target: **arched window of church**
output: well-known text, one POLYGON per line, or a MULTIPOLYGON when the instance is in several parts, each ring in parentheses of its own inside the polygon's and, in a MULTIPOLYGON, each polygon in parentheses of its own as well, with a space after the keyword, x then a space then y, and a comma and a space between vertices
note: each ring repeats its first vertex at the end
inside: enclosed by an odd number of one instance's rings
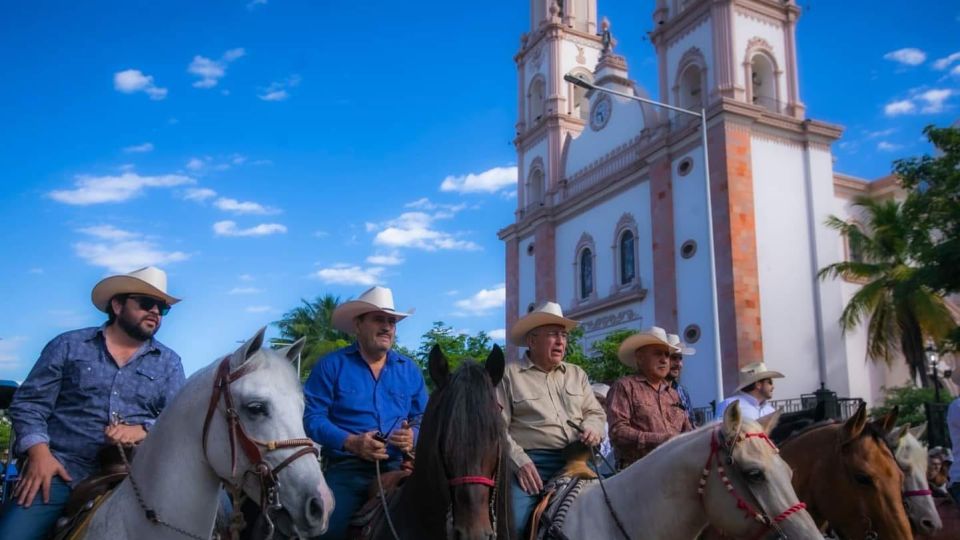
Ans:
POLYGON ((775 112, 778 110, 775 73, 774 66, 771 60, 767 55, 758 53, 753 56, 750 63, 750 84, 752 92, 752 103, 775 112))
POLYGON ((621 235, 619 243, 620 282, 621 286, 630 283, 635 279, 636 275, 635 250, 635 238, 632 231, 628 230, 621 235))
POLYGON ((680 102, 679 107, 690 110, 701 110, 703 107, 703 101, 701 77, 701 68, 697 65, 689 65, 684 71, 681 77, 679 94, 680 102))
POLYGON ((545 180, 543 171, 539 169, 535 169, 531 173, 528 182, 527 205, 530 206, 541 206, 544 204, 545 194, 545 188, 544 184, 545 180))
POLYGON ((593 255, 591 249, 587 248, 581 252, 579 263, 580 281, 580 299, 586 299, 591 295, 594 287, 593 276, 593 255))
POLYGON ((534 125, 543 118, 545 110, 545 83, 542 77, 538 77, 531 83, 529 95, 530 125, 534 125))
MULTIPOLYGON (((571 115, 585 121, 589 119, 590 105, 587 95, 588 90, 580 86, 571 84, 572 90, 572 103, 573 105, 571 115)), ((572 75, 592 83, 594 78, 589 74, 585 72, 577 72, 572 75)))

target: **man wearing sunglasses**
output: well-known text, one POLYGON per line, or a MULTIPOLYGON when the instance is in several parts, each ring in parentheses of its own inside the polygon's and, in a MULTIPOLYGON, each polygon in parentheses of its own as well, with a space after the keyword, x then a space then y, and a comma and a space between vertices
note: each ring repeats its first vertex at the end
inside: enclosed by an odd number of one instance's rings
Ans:
POLYGON ((16 450, 23 465, 20 478, 12 497, 0 512, 0 538, 34 539, 47 537, 68 499, 72 488, 97 470, 96 454, 105 445, 133 445, 143 440, 162 410, 184 383, 184 372, 179 356, 154 338, 171 306, 180 300, 166 293, 166 274, 158 268, 148 267, 127 274, 111 276, 100 281, 92 291, 93 305, 109 317, 105 325, 63 333, 49 342, 25 381, 17 390, 9 411, 17 437, 16 450))

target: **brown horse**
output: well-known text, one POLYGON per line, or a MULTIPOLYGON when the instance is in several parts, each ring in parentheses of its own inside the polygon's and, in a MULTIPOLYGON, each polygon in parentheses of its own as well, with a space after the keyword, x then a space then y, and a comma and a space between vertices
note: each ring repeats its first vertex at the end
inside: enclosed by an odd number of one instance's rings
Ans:
POLYGON ((902 498, 903 474, 884 440, 885 435, 893 428, 897 414, 896 410, 874 422, 867 422, 865 405, 861 404, 856 414, 843 423, 818 424, 796 434, 781 445, 781 456, 794 469, 793 484, 797 494, 807 505, 807 510, 821 528, 826 524, 843 538, 853 539, 876 538, 899 540, 913 538, 902 498))

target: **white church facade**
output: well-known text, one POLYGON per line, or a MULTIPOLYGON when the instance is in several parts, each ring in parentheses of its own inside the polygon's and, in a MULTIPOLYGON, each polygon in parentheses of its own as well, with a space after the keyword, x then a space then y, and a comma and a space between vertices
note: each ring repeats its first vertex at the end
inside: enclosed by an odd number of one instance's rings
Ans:
POLYGON ((713 222, 707 220, 703 153, 699 120, 599 91, 587 91, 564 80, 566 74, 584 78, 601 87, 650 98, 630 77, 626 60, 618 55, 606 23, 598 19, 597 0, 530 0, 531 23, 515 59, 518 71, 518 112, 517 131, 518 203, 514 222, 499 232, 506 245, 507 328, 539 302, 556 299, 568 315, 582 322, 587 347, 613 330, 663 326, 698 350, 686 363, 683 379, 698 407, 733 391, 739 367, 760 360, 787 375, 777 386, 777 398, 798 397, 825 385, 842 396, 861 397, 872 403, 882 398, 881 387, 905 383, 906 368, 884 368, 866 360, 863 333, 843 334, 837 322, 843 306, 859 285, 838 280, 817 280, 817 270, 846 256, 843 239, 823 224, 829 215, 852 216, 849 203, 855 195, 895 196, 895 184, 871 183, 834 172, 831 145, 841 137, 842 127, 807 117, 800 93, 795 34, 800 10, 792 0, 657 0, 650 38, 657 54, 659 86, 656 99, 678 107, 706 111, 713 222), (713 317, 708 230, 712 227, 715 245, 718 318, 713 317))

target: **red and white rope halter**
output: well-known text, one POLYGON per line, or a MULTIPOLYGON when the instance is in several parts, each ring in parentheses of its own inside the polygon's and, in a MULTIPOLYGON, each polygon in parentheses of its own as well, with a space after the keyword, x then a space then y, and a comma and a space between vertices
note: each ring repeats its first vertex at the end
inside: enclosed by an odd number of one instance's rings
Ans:
POLYGON ((765 528, 755 537, 760 538, 766 531, 777 529, 777 525, 790 517, 806 508, 805 502, 798 502, 771 519, 766 513, 757 509, 739 494, 727 476, 726 471, 721 461, 720 452, 722 448, 732 457, 733 448, 739 441, 750 438, 758 438, 767 442, 775 452, 779 452, 775 444, 767 436, 764 432, 747 433, 741 434, 728 446, 724 445, 720 439, 720 428, 718 427, 711 436, 711 450, 701 474, 697 491, 702 504, 706 485, 714 465, 725 488, 737 501, 737 508, 744 511, 746 518, 755 520, 765 528))

